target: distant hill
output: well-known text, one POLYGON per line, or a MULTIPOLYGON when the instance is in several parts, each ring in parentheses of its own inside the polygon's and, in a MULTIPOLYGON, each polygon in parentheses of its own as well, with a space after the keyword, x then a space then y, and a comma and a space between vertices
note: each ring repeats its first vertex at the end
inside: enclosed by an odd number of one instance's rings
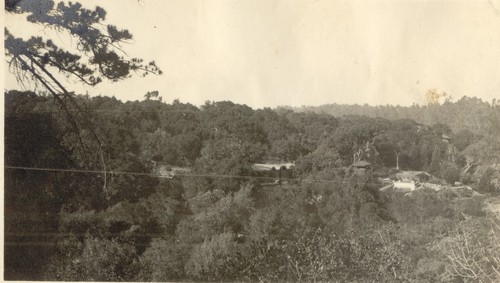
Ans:
POLYGON ((491 104, 475 97, 464 97, 455 102, 446 102, 442 104, 402 106, 385 105, 387 106, 351 105, 329 104, 318 106, 304 106, 297 108, 287 108, 299 112, 312 112, 332 115, 338 117, 349 115, 362 115, 372 117, 379 117, 392 120, 405 119, 411 119, 423 124, 431 125, 436 124, 444 124, 449 125, 452 131, 456 133, 461 131, 468 130, 477 135, 494 134, 500 134, 500 102, 494 99, 491 104))

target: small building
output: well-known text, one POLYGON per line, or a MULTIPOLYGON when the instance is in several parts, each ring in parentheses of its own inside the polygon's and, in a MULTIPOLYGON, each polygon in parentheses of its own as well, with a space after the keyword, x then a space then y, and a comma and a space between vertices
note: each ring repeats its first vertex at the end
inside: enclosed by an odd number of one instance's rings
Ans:
POLYGON ((271 171, 283 169, 289 170, 296 166, 294 165, 296 164, 288 162, 286 163, 270 163, 258 164, 258 163, 251 165, 251 168, 255 171, 271 171))
POLYGON ((364 170, 369 169, 371 167, 371 163, 370 163, 366 161, 358 161, 352 164, 352 165, 355 169, 359 169, 364 170))
POLYGON ((354 169, 354 173, 359 175, 363 175, 370 174, 371 172, 371 165, 369 162, 365 161, 358 161, 352 164, 352 168, 354 169))
POLYGON ((408 181, 421 182, 419 183, 427 182, 432 179, 432 175, 424 171, 402 171, 397 173, 396 174, 396 178, 397 180, 408 181))
POLYGON ((158 165, 154 171, 153 172, 164 178, 172 179, 173 178, 177 176, 182 176, 187 175, 190 173, 190 169, 188 168, 174 166, 166 165, 158 165))
POLYGON ((448 136, 443 134, 442 137, 442 141, 448 143, 450 142, 451 138, 448 136))
POLYGON ((267 181, 260 184, 269 186, 270 185, 282 185, 282 178, 286 179, 291 178, 293 170, 290 170, 296 167, 294 163, 287 162, 285 163, 256 163, 251 165, 252 170, 256 172, 258 176, 271 179, 276 179, 271 182, 267 181))
POLYGON ((397 189, 407 191, 414 191, 416 188, 416 183, 412 181, 394 181, 393 186, 394 184, 394 189, 397 189))

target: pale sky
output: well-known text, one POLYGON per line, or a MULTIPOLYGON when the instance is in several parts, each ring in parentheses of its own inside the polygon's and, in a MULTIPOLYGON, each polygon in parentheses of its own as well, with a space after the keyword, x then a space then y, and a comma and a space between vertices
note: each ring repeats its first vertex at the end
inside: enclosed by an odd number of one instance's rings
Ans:
MULTIPOLYGON (((201 106, 206 100, 229 100, 256 108, 284 105, 298 106, 334 103, 382 105, 389 104, 410 105, 415 102, 423 105, 426 90, 435 88, 452 95, 455 100, 465 95, 478 97, 489 102, 494 98, 500 98, 500 0, 482 1, 388 1, 384 2, 336 1, 223 0, 219 1, 199 0, 85 0, 79 2, 88 7, 99 5, 108 12, 107 22, 129 30, 134 36, 134 42, 124 47, 129 55, 156 61, 165 73, 161 76, 136 77, 117 83, 104 82, 94 88, 68 82, 69 89, 94 95, 114 96, 122 100, 142 100, 147 91, 158 90, 164 101, 170 102, 175 98, 201 106)), ((13 15, 6 15, 6 26, 17 36, 34 31, 23 27, 13 15)), ((7 75, 5 89, 19 88, 14 80, 7 75)), ((71 40, 59 37, 61 46, 71 46, 71 40)), ((34 32, 46 32, 40 27, 36 27, 34 32)))

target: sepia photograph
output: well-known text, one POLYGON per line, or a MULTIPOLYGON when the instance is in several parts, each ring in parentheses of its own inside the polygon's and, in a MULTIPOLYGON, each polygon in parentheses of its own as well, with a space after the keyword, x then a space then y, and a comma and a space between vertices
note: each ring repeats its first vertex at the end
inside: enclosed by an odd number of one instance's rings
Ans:
POLYGON ((500 282, 500 38, 500 0, 454 1, 379 0, 375 1, 298 0, 4 0, 4 49, 1 151, 2 220, 0 272, 4 281, 214 282, 500 282))

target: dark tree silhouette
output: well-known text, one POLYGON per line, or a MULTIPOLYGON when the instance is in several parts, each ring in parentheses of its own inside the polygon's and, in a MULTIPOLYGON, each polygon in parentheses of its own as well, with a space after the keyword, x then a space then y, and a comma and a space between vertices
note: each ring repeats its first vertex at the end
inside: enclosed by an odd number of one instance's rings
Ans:
POLYGON ((39 36, 32 36, 26 40, 15 36, 9 30, 5 28, 5 51, 6 61, 10 70, 21 84, 32 82, 45 88, 54 98, 67 115, 69 122, 77 135, 77 139, 84 153, 84 142, 79 134, 82 128, 89 130, 94 140, 101 149, 101 142, 91 118, 85 111, 85 107, 75 99, 75 95, 65 86, 64 77, 73 79, 92 86, 96 85, 106 79, 113 81, 117 81, 128 78, 134 73, 144 76, 148 74, 162 74, 154 61, 147 63, 138 58, 126 58, 121 45, 132 39, 132 35, 127 29, 120 29, 113 25, 105 24, 106 11, 98 6, 93 10, 84 8, 80 3, 68 3, 60 2, 56 5, 53 0, 42 0, 38 1, 30 0, 5 0, 6 12, 26 16, 26 20, 31 23, 40 25, 60 33, 68 33, 76 43, 76 52, 66 50, 57 45, 52 39, 39 36))

